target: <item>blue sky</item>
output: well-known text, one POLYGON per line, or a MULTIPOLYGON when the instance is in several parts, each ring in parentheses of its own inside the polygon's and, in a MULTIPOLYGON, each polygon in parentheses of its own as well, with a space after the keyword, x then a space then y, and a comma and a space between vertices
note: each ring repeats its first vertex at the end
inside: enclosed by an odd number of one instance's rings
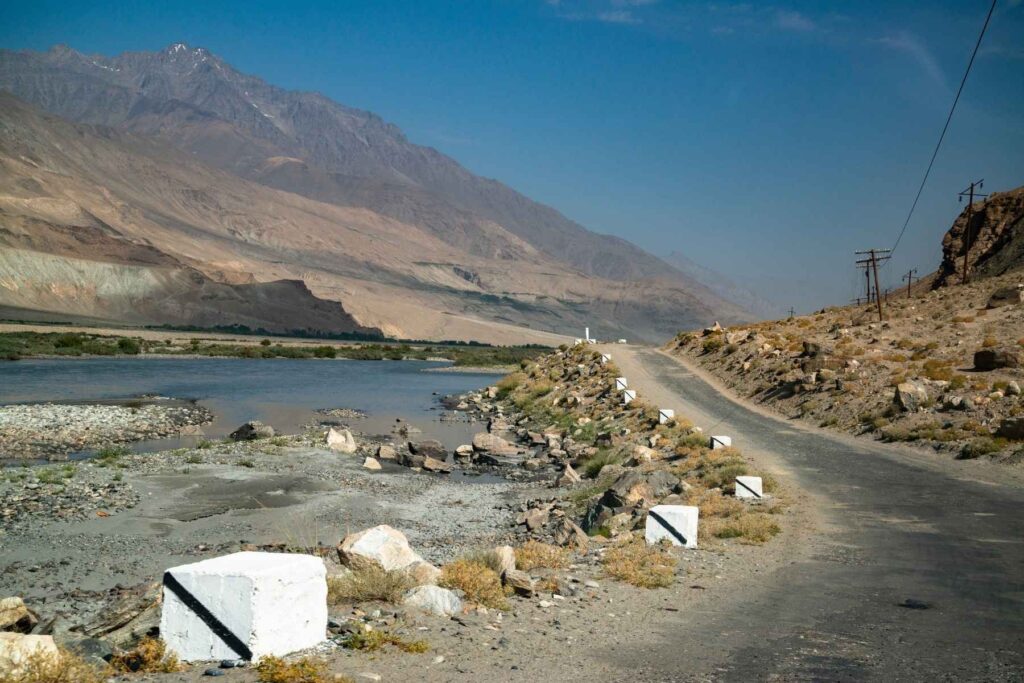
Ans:
MULTIPOLYGON (((805 309, 848 300, 862 284, 852 264, 856 248, 891 246, 908 210, 989 5, 987 1, 878 2, 688 3, 651 0, 573 0, 310 2, 14 2, 0 0, 0 47, 44 49, 56 43, 108 55, 127 50, 155 50, 177 41, 209 48, 240 69, 286 88, 316 90, 349 105, 371 110, 402 127, 411 140, 439 148, 481 175, 498 179, 599 232, 618 234, 661 256, 675 250, 756 288, 781 305, 805 309)), ((910 266, 926 274, 938 264, 941 236, 959 211, 956 194, 972 179, 985 178, 987 191, 1024 185, 1024 7, 1020 0, 1001 0, 919 208, 885 278, 895 285, 910 266)))

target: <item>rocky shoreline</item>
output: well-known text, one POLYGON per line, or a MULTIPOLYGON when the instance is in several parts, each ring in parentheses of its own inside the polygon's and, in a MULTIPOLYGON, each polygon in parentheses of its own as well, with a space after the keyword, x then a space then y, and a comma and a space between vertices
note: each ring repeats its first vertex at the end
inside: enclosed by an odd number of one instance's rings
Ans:
POLYGON ((133 399, 116 403, 84 404, 37 403, 0 406, 0 459, 33 459, 66 460, 72 453, 141 441, 176 436, 212 421, 213 415, 208 409, 194 402, 168 399, 133 399))

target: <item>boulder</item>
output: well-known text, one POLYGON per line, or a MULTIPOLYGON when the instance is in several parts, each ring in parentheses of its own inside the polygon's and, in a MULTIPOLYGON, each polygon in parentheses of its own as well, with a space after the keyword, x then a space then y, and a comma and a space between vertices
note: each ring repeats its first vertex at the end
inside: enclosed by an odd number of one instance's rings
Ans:
POLYGON ((331 450, 342 453, 351 454, 356 452, 357 446, 354 438, 349 429, 339 429, 331 428, 328 433, 327 438, 327 445, 331 450))
POLYGON ((991 309, 1011 305, 1018 305, 1024 302, 1024 285, 1017 285, 1012 287, 1007 287, 998 289, 993 292, 987 304, 987 308, 991 309))
POLYGON ((251 421, 242 425, 228 436, 232 441, 247 441, 274 437, 275 433, 274 429, 270 426, 258 421, 251 421))
POLYGON ((580 482, 583 478, 568 464, 566 464, 565 468, 556 480, 555 485, 558 486, 571 486, 580 482))
POLYGON ((1024 417, 1009 417, 1003 419, 995 432, 995 436, 1012 440, 1024 440, 1024 417))
POLYGON ((585 554, 588 550, 589 544, 589 540, 587 535, 583 529, 566 516, 556 518, 552 525, 552 535, 554 543, 561 546, 567 546, 575 549, 581 553, 585 554))
POLYGON ((378 471, 382 469, 382 467, 379 461, 373 457, 367 456, 364 460, 362 467, 369 470, 378 471))
POLYGON ((660 458, 660 454, 652 448, 641 445, 636 445, 632 450, 630 459, 627 461, 627 465, 634 467, 643 464, 648 463, 660 458))
POLYGON ((518 454, 518 448, 513 444, 493 433, 481 433, 474 435, 472 445, 476 451, 499 456, 512 456, 518 454))
POLYGON ((406 593, 403 601, 404 605, 433 615, 450 617, 460 614, 463 608, 461 600, 457 594, 450 590, 433 585, 423 585, 412 589, 406 593))
POLYGON ((1021 366, 1021 357, 1019 352, 1014 349, 1006 348, 1000 349, 981 349, 974 354, 974 363, 975 369, 985 371, 1003 368, 1017 368, 1021 366))
POLYGON ((516 570, 516 562, 514 550, 511 546, 503 545, 495 548, 494 553, 497 558, 500 570, 499 574, 503 574, 507 571, 516 570))
POLYGON ((29 633, 38 623, 38 617, 26 607, 21 597, 9 597, 0 600, 0 631, 7 632, 29 633))
POLYGON ((451 473, 453 466, 449 462, 432 457, 426 456, 422 464, 422 468, 427 471, 443 473, 451 473))
POLYGON ((657 470, 652 472, 644 473, 631 471, 621 475, 603 495, 600 501, 606 506, 613 509, 642 505, 647 506, 655 504, 663 497, 669 494, 679 483, 679 478, 664 470, 657 470))
POLYGON ((1013 396, 1017 396, 1021 395, 1021 388, 1017 381, 1009 381, 1007 387, 1006 391, 1007 395, 1013 396))
POLYGON ((921 385, 914 382, 904 382, 897 385, 893 400, 897 407, 906 412, 917 412, 928 399, 928 394, 926 389, 921 385))
POLYGON ((504 585, 509 587, 517 594, 526 597, 532 597, 535 591, 535 582, 526 572, 513 569, 504 572, 502 576, 502 581, 504 585))
POLYGON ((460 460, 471 460, 475 451, 472 446, 468 444, 458 446, 455 450, 455 457, 460 460))
POLYGON ((56 644, 51 636, 29 635, 3 631, 0 635, 0 679, 17 681, 25 672, 25 665, 30 658, 39 656, 59 658, 60 654, 56 644))
POLYGON ((397 452, 394 446, 390 444, 381 444, 378 448, 376 457, 381 460, 395 460, 397 457, 397 452))
POLYGON ((441 576, 441 570, 428 562, 424 561, 420 561, 412 564, 405 568, 407 575, 411 578, 415 585, 435 585, 441 576))
POLYGON ((423 558, 413 551, 406 538, 401 532, 387 525, 381 525, 347 535, 337 549, 338 555, 342 564, 353 569, 365 568, 370 565, 376 565, 387 571, 405 569, 418 562, 424 562, 423 558))
POLYGON ((548 511, 540 508, 534 508, 527 511, 525 515, 525 523, 528 530, 532 531, 541 528, 547 523, 549 516, 548 511))

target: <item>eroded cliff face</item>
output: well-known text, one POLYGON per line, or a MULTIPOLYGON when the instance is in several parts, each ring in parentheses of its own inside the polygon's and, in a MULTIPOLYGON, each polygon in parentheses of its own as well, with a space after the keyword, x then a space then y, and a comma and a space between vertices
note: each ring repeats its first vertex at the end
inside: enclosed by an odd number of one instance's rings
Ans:
MULTIPOLYGON (((1024 266, 1024 186, 1010 191, 992 193, 987 199, 975 201, 971 212, 969 249, 967 261, 969 277, 987 277, 1000 275, 1024 266)), ((962 283, 963 276, 965 243, 968 233, 968 208, 966 207, 943 238, 943 259, 936 276, 934 287, 962 283)))

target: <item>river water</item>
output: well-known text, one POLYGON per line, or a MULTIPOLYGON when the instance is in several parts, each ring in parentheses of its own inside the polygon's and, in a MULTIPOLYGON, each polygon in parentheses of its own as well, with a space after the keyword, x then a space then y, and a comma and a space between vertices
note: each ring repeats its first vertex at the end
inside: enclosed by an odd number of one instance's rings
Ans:
MULTIPOLYGON (((0 363, 0 403, 83 402, 129 399, 147 395, 196 400, 214 412, 216 421, 203 427, 205 438, 222 438, 247 420, 261 420, 283 433, 295 433, 317 416, 316 409, 349 408, 366 412, 367 418, 339 420, 366 434, 389 434, 400 418, 423 431, 414 438, 438 438, 450 449, 464 442, 481 427, 459 422, 442 422, 438 399, 445 394, 460 393, 496 382, 498 375, 482 373, 428 372, 448 365, 438 361, 375 361, 205 358, 195 359, 118 357, 81 359, 35 359, 0 363)), ((182 437, 135 445, 138 451, 192 445, 199 437, 182 437)))

